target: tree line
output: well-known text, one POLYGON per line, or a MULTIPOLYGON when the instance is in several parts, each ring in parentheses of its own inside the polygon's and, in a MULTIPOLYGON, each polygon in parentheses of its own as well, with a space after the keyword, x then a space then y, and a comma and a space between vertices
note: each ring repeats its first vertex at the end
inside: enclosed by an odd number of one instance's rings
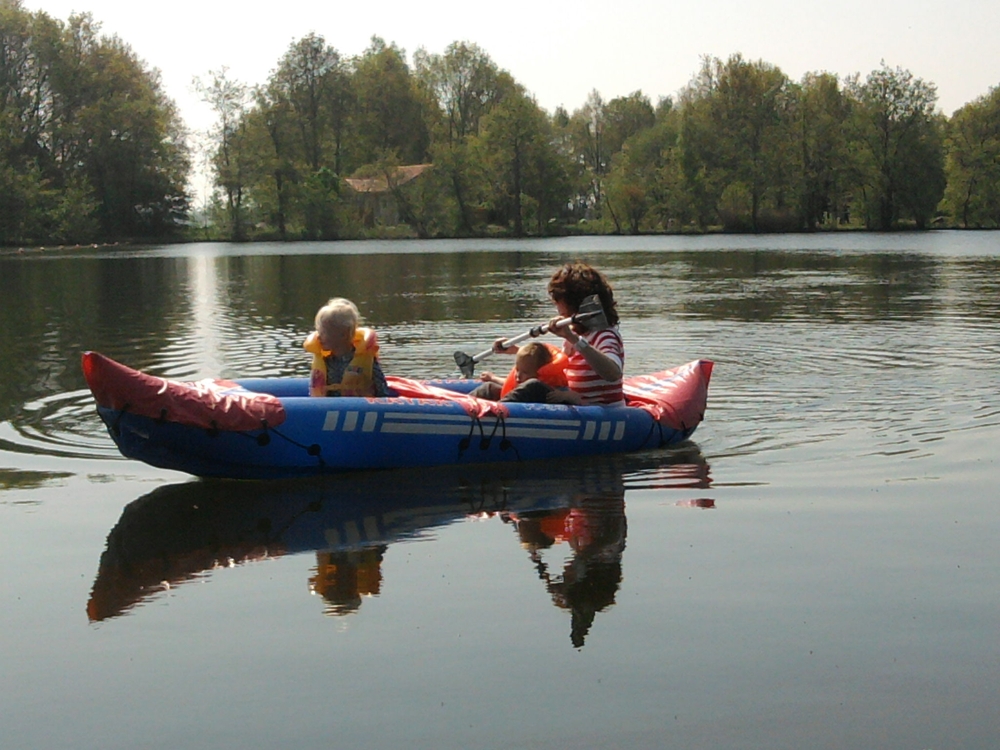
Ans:
POLYGON ((653 102, 640 91, 606 101, 595 91, 572 114, 561 107, 551 114, 477 45, 457 41, 439 55, 418 50, 409 66, 402 50, 376 37, 362 55, 347 60, 315 33, 292 44, 264 86, 246 87, 217 71, 202 91, 220 117, 214 136, 214 174, 224 200, 214 204, 215 223, 232 239, 256 236, 329 239, 363 235, 358 194, 340 176, 378 178, 381 194, 395 201, 399 223, 420 237, 476 235, 493 231, 517 236, 581 231, 628 233, 675 231, 807 231, 848 226, 880 230, 930 226, 995 227, 1000 225, 1000 89, 996 88, 947 118, 936 111, 936 88, 906 70, 883 65, 864 77, 813 73, 794 83, 777 66, 732 55, 726 60, 705 57, 695 78, 674 98, 653 102), (400 164, 432 163, 418 179, 403 183, 400 164))
POLYGON ((375 36, 359 56, 345 57, 314 32, 292 43, 264 83, 253 86, 233 79, 223 67, 194 82, 217 116, 206 149, 214 189, 207 204, 192 213, 186 185, 191 173, 191 150, 175 106, 163 93, 159 78, 117 37, 104 37, 89 14, 74 15, 65 23, 22 9, 19 0, 0 0, 0 243, 182 238, 257 239, 331 239, 372 236, 548 235, 570 232, 797 231, 850 228, 1000 227, 1000 86, 947 117, 936 111, 936 88, 908 71, 884 65, 863 77, 812 73, 795 83, 774 65, 733 55, 726 59, 704 57, 694 79, 674 97, 653 102, 640 91, 606 101, 594 90, 577 110, 546 112, 525 88, 475 44, 457 41, 437 55, 420 48, 413 56, 375 36))
POLYGON ((99 27, 89 14, 74 14, 64 23, 42 12, 28 13, 18 0, 0 0, 0 244, 87 242, 103 239, 168 237, 176 235, 187 216, 189 199, 186 186, 190 168, 185 132, 174 104, 164 95, 157 72, 150 70, 121 39, 99 35, 99 27))

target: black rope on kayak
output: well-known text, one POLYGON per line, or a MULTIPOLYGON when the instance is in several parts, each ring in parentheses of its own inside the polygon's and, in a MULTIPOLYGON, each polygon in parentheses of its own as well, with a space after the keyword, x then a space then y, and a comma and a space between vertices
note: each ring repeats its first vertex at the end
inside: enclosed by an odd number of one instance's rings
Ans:
POLYGON ((475 415, 470 423, 470 430, 468 435, 460 440, 458 444, 458 458, 461 458, 463 453, 470 447, 473 435, 477 426, 479 427, 481 438, 484 434, 480 418, 475 415))
POLYGON ((254 435, 247 431, 239 430, 231 431, 236 434, 252 440, 260 447, 265 447, 270 444, 271 438, 269 430, 277 432, 270 427, 265 419, 261 419, 261 427, 262 433, 254 435))
POLYGON ((491 443, 503 421, 501 417, 498 416, 488 437, 485 436, 481 437, 480 444, 480 450, 484 451, 490 448, 491 443))
POLYGON ((210 426, 207 430, 207 435, 211 438, 219 437, 218 436, 220 433, 217 423, 214 419, 210 421, 210 426))
POLYGON ((498 417, 502 430, 502 436, 499 445, 500 449, 504 452, 512 448, 518 461, 522 460, 520 454, 516 447, 506 434, 506 423, 505 418, 501 416, 502 417, 498 417))
POLYGON ((321 454, 322 450, 319 444, 314 443, 308 446, 292 439, 275 428, 270 428, 270 432, 285 440, 287 442, 306 451, 308 455, 313 456, 317 458, 320 466, 325 466, 326 464, 321 454))
POLYGON ((502 437, 499 446, 503 452, 511 448, 514 448, 513 444, 508 438, 506 434, 506 423, 505 418, 501 416, 498 418, 502 428, 502 437))

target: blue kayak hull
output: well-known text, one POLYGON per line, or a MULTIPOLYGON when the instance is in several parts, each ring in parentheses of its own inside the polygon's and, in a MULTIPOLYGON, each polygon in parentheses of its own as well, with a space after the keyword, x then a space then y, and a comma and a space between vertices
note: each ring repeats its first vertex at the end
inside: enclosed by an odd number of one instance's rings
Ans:
POLYGON ((379 399, 361 398, 317 399, 291 393, 306 393, 305 379, 236 380, 246 390, 276 395, 285 408, 286 418, 280 427, 238 432, 208 429, 164 421, 98 405, 98 411, 122 454, 160 468, 185 472, 196 476, 257 479, 309 476, 357 470, 552 459, 622 453, 676 444, 690 437, 695 429, 670 429, 641 408, 574 407, 540 404, 506 404, 507 417, 471 417, 461 405, 455 402, 392 398, 379 399))

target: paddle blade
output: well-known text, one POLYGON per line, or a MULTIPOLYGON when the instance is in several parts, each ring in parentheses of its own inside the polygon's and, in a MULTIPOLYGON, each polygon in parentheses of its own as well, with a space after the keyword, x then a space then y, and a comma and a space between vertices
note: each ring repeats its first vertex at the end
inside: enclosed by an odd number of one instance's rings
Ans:
POLYGON ((577 314, 573 316, 574 320, 589 330, 600 330, 608 327, 606 315, 598 295, 590 295, 583 300, 580 305, 577 314))
POLYGON ((469 378, 473 377, 476 362, 474 358, 465 353, 457 350, 454 354, 455 362, 464 378, 469 378))

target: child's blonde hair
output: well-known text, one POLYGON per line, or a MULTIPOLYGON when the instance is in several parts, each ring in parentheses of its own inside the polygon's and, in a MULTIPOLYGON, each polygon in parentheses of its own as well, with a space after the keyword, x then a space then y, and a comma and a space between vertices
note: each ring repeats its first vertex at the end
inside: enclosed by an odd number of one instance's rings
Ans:
POLYGON ((354 303, 344 298, 331 298, 324 306, 320 308, 315 317, 315 330, 320 333, 329 332, 333 329, 340 330, 346 329, 350 330, 352 336, 356 331, 360 321, 359 311, 354 303))

